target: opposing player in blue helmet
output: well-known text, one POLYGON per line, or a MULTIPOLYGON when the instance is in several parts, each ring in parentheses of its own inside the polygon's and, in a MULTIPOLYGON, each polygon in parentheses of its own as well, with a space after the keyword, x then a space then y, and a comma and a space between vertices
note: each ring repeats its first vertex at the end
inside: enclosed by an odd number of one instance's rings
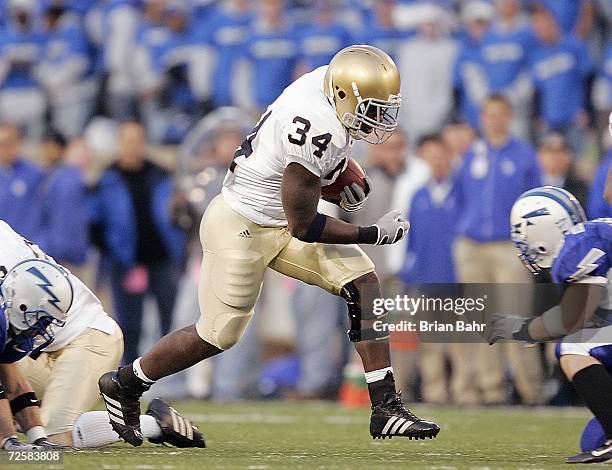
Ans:
POLYGON ((531 342, 558 340, 557 353, 562 370, 598 420, 588 425, 582 440, 583 452, 567 459, 567 463, 596 463, 612 460, 612 408, 610 404, 612 393, 612 293, 610 281, 612 274, 612 219, 599 219, 588 221, 580 204, 568 191, 548 185, 528 191, 519 197, 511 210, 511 223, 512 237, 519 251, 519 256, 527 268, 535 274, 550 275, 553 282, 564 286, 561 302, 535 318, 498 314, 492 315, 487 335, 491 344, 501 340, 515 340, 531 342))

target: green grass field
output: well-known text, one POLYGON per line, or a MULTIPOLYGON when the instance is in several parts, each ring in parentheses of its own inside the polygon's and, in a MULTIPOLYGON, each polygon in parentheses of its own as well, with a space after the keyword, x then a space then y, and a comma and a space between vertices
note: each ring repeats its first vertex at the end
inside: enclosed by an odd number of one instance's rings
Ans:
MULTIPOLYGON (((366 469, 417 468, 439 469, 561 468, 565 457, 578 450, 578 437, 589 415, 582 410, 509 408, 505 409, 471 409, 415 407, 417 414, 436 420, 443 429, 436 440, 414 441, 399 438, 372 441, 368 433, 368 409, 346 410, 335 404, 319 403, 295 403, 255 402, 228 405, 194 401, 173 403, 175 407, 195 421, 205 433, 208 448, 195 450, 183 450, 155 446, 148 443, 137 449, 125 444, 117 444, 106 449, 65 453, 63 468, 83 470, 164 469, 237 469, 254 470, 277 469, 366 469)), ((29 468, 44 468, 44 465, 33 465, 29 468)), ((13 467, 23 469, 24 465, 13 467)))

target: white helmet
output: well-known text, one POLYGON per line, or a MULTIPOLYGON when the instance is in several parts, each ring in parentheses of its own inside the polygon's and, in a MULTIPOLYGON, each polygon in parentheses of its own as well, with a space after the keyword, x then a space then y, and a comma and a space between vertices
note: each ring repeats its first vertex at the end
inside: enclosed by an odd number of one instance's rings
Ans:
POLYGON ((40 259, 27 259, 14 266, 6 275, 0 285, 0 293, 2 297, 2 306, 13 330, 13 339, 21 342, 28 341, 33 344, 34 337, 39 345, 36 349, 40 350, 52 342, 54 338, 53 334, 49 329, 49 325, 63 326, 73 300, 73 287, 66 270, 52 262, 40 259))
POLYGON ((563 238, 575 225, 586 221, 586 216, 582 207, 575 197, 566 190, 551 186, 546 186, 530 190, 522 194, 513 205, 510 218, 512 239, 520 252, 519 257, 528 269, 535 273, 539 272, 544 268, 551 268, 556 249, 563 238))

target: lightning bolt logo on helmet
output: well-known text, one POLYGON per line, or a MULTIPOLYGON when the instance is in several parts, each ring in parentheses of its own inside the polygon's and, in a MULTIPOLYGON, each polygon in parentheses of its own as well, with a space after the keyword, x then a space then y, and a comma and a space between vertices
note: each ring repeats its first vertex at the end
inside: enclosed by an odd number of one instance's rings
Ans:
POLYGON ((14 343, 31 344, 34 339, 37 346, 33 351, 41 350, 52 342, 54 338, 53 331, 48 327, 52 325, 60 327, 65 324, 68 312, 73 300, 73 288, 68 272, 58 265, 50 261, 39 259, 27 259, 15 265, 6 275, 0 285, 0 293, 2 297, 2 305, 8 320, 14 343))

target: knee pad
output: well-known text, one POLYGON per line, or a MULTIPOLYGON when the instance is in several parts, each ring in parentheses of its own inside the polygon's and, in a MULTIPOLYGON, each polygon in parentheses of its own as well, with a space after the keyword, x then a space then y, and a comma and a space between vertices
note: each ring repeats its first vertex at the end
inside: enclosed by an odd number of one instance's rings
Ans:
POLYGON ((200 323, 196 324, 196 330, 198 334, 203 340, 221 350, 226 350, 232 347, 241 338, 253 315, 253 310, 233 309, 229 311, 217 313, 212 321, 206 322, 205 326, 200 323))
POLYGON ((388 314, 374 315, 373 308, 363 309, 361 305, 361 298, 359 290, 352 281, 342 287, 340 294, 347 302, 349 321, 349 329, 347 334, 351 342, 358 342, 368 340, 383 340, 388 339, 389 335, 387 327, 387 320, 388 314))
POLYGON ((265 267, 262 256, 256 252, 241 250, 224 250, 215 255, 213 265, 210 274, 212 287, 217 298, 226 305, 239 309, 246 309, 247 314, 253 308, 259 295, 265 267))

